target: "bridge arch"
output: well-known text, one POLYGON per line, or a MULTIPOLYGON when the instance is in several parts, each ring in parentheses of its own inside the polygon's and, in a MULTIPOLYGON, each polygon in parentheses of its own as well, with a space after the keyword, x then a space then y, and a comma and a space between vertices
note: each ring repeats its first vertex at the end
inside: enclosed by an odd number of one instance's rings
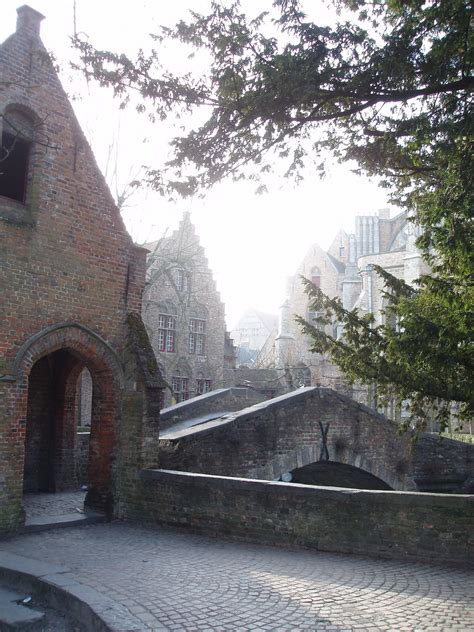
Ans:
MULTIPOLYGON (((345 449, 343 454, 332 456, 328 459, 321 459, 321 449, 320 444, 313 444, 304 446, 296 450, 280 454, 276 454, 270 463, 263 468, 259 468, 250 474, 256 478, 262 478, 276 480, 284 480, 286 474, 291 473, 293 482, 303 482, 295 479, 292 473, 317 464, 330 463, 334 466, 339 465, 363 473, 381 482, 381 488, 396 490, 407 490, 407 478, 399 477, 397 472, 390 471, 386 468, 354 451, 345 449)), ((323 485, 327 483, 313 483, 323 485)), ((330 448, 330 453, 335 452, 330 448)))

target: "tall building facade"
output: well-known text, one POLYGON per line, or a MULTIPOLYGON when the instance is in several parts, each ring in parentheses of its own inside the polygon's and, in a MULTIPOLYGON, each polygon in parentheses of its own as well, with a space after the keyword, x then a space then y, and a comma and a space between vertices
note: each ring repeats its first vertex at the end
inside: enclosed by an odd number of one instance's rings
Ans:
MULTIPOLYGON (((310 280, 331 298, 339 297, 347 310, 357 307, 361 313, 373 313, 377 322, 382 323, 384 316, 383 282, 373 269, 374 264, 380 266, 395 276, 410 283, 421 274, 428 271, 415 244, 416 235, 414 225, 408 222, 404 212, 391 219, 386 209, 376 215, 355 217, 355 232, 350 235, 341 230, 327 251, 316 244, 311 246, 294 275, 288 279, 286 296, 280 310, 278 333, 273 342, 273 365, 286 372, 293 387, 311 384, 318 384, 331 387, 363 399, 368 395, 363 389, 357 393, 347 386, 338 368, 325 355, 310 353, 311 339, 301 331, 301 327, 295 321, 296 314, 313 323, 319 314, 313 312, 301 278, 305 277, 310 280)), ((328 327, 326 332, 336 336, 340 335, 335 324, 331 331, 328 327)))
POLYGON ((226 332, 225 311, 203 248, 197 235, 189 213, 185 213, 177 229, 170 235, 145 246, 149 250, 148 259, 147 284, 145 289, 142 314, 163 376, 168 386, 164 393, 163 405, 167 406, 224 386, 227 370, 232 364, 232 345, 226 332))

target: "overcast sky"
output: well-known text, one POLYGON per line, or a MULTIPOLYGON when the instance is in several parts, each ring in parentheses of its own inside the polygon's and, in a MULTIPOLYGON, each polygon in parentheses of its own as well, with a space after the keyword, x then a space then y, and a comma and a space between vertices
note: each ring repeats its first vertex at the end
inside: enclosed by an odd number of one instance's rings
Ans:
MULTIPOLYGON (((284 298, 285 278, 292 274, 310 245, 316 242, 326 249, 340 228, 352 231, 356 214, 371 214, 388 205, 384 191, 365 179, 352 174, 347 167, 332 166, 330 175, 323 182, 308 172, 305 182, 297 188, 290 182, 276 179, 269 194, 254 195, 255 184, 225 182, 215 187, 204 200, 188 200, 174 204, 167 202, 152 192, 139 192, 131 201, 131 207, 124 212, 124 218, 134 239, 140 242, 155 239, 176 226, 183 212, 189 209, 204 246, 226 309, 228 328, 232 327, 247 306, 276 314, 284 298)), ((73 76, 66 63, 71 57, 69 37, 73 30, 73 0, 29 0, 29 4, 47 17, 42 24, 42 38, 47 48, 54 53, 63 67, 62 78, 65 89, 70 94, 81 124, 94 150, 100 167, 105 171, 110 144, 114 146, 120 188, 127 179, 135 176, 141 165, 166 156, 166 140, 171 134, 167 123, 152 127, 132 111, 119 112, 117 102, 107 93, 73 76)), ((173 25, 179 18, 186 18, 188 9, 201 10, 208 5, 207 0, 137 1, 133 3, 116 0, 76 0, 76 24, 78 30, 86 33, 97 47, 130 53, 144 45, 155 24, 173 25)), ((15 30, 17 7, 23 4, 23 0, 1 0, 0 17, 0 42, 15 30)), ((324 20, 330 19, 318 0, 311 0, 312 18, 324 20)), ((271 0, 253 0, 252 9, 271 9, 271 0)), ((168 51, 163 54, 174 62, 176 53, 168 51)))

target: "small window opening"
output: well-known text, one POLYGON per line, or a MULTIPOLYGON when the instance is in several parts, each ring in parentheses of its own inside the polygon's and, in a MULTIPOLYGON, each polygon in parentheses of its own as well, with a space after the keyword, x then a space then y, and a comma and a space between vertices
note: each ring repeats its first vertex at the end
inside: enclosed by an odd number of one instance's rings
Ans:
POLYGON ((26 195, 26 187, 28 166, 31 144, 32 142, 20 136, 19 134, 15 135, 5 130, 2 136, 2 142, 0 150, 0 195, 19 201, 24 203, 26 195))
POLYGON ((34 133, 34 125, 31 119, 22 112, 14 108, 8 110, 6 114, 0 117, 2 124, 2 132, 0 146, 0 195, 24 203, 26 194, 28 167, 34 133))

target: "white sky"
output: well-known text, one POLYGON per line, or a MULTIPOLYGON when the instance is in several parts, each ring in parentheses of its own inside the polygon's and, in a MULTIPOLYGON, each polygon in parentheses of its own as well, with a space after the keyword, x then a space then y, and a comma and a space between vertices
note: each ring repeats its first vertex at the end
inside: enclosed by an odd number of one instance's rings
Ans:
MULTIPOLYGON (((298 187, 289 182, 276 179, 269 194, 254 195, 255 183, 222 182, 204 198, 172 204, 150 191, 137 193, 123 216, 134 239, 140 242, 155 239, 176 226, 184 210, 190 210, 226 307, 228 328, 232 328, 247 306, 276 314, 284 298, 285 279, 292 274, 311 244, 316 242, 326 249, 340 228, 352 231, 356 214, 371 214, 388 205, 384 191, 366 179, 353 175, 348 167, 332 166, 329 175, 323 182, 309 172, 303 184, 298 187)), ((41 31, 43 42, 64 66, 62 77, 65 89, 71 97, 81 124, 93 148, 100 167, 105 171, 109 146, 115 141, 119 182, 124 183, 155 156, 166 157, 166 139, 171 137, 170 123, 151 126, 131 109, 119 113, 118 104, 107 92, 87 84, 67 69, 67 62, 72 56, 68 39, 73 30, 73 0, 28 0, 31 6, 46 16, 41 31)), ((187 10, 205 10, 208 0, 165 0, 125 2, 121 0, 76 0, 76 28, 86 33, 97 47, 132 54, 139 46, 146 46, 148 33, 158 24, 170 25, 187 16, 187 10)), ((24 0, 1 0, 0 17, 0 42, 15 30, 17 8, 24 0)), ((311 0, 312 17, 321 18, 323 3, 319 0, 311 0)), ((271 9, 271 0, 254 0, 250 6, 260 10, 271 9)), ((175 65, 176 51, 169 51, 165 55, 175 65)))

